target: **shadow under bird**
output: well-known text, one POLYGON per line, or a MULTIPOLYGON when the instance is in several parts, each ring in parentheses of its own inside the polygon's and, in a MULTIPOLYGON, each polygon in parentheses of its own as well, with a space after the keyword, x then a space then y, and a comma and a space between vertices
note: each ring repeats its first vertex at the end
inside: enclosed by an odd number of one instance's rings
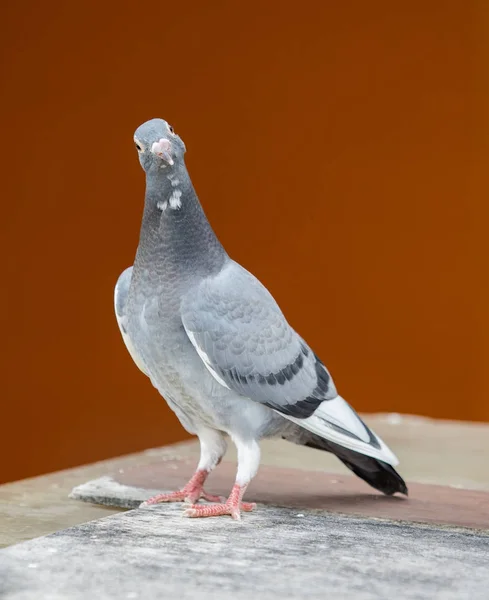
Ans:
POLYGON ((243 501, 243 494, 260 466, 260 439, 277 437, 335 454, 351 471, 384 494, 407 493, 406 484, 394 468, 399 461, 382 440, 366 426, 354 410, 338 393, 328 370, 307 343, 289 324, 269 291, 251 274, 228 256, 211 227, 195 192, 184 161, 185 144, 165 120, 153 119, 139 126, 134 137, 140 163, 146 174, 145 204, 135 263, 121 274, 115 289, 115 307, 117 319, 124 341, 135 363, 149 378, 177 415, 185 429, 199 438, 202 453, 195 474, 182 490, 150 498, 144 505, 175 501, 191 502, 184 514, 189 517, 229 515, 238 520, 242 511, 251 511, 255 505, 243 501), (236 480, 227 500, 205 493, 203 486, 208 474, 218 465, 226 450, 228 437, 236 444, 238 459, 236 480), (197 504, 201 497, 211 503, 197 504))

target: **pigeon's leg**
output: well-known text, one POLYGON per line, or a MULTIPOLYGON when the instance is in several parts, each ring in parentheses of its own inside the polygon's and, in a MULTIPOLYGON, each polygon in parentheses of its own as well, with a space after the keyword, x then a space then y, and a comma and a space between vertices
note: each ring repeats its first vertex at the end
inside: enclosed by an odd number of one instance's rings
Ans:
POLYGON ((207 494, 202 487, 209 474, 220 462, 226 450, 227 446, 226 441, 222 433, 211 429, 202 429, 197 433, 201 447, 201 457, 196 471, 188 483, 179 491, 154 496, 141 504, 140 506, 146 506, 166 502, 189 502, 193 504, 202 498, 210 502, 220 502, 224 499, 220 497, 207 494))
POLYGON ((257 472, 260 460, 260 449, 257 440, 245 441, 232 437, 235 443, 238 451, 238 469, 235 483, 229 497, 225 503, 208 505, 193 505, 184 511, 184 516, 196 518, 197 517, 209 517, 214 516, 229 515, 236 520, 240 520, 242 511, 248 512, 253 510, 257 506, 253 503, 246 503, 241 501, 248 485, 257 472))

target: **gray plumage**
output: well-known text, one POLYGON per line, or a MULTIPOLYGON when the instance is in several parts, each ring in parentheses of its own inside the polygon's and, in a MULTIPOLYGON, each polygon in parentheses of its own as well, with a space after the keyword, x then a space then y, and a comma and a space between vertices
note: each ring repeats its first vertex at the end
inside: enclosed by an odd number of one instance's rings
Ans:
POLYGON ((368 429, 355 412, 338 394, 330 374, 309 346, 291 327, 268 290, 252 275, 228 256, 209 224, 194 190, 184 162, 185 145, 164 120, 154 119, 140 126, 134 136, 141 164, 146 173, 146 193, 139 245, 133 267, 125 270, 116 285, 115 296, 116 316, 125 342, 132 357, 176 413, 187 431, 200 437, 202 452, 199 468, 208 472, 215 467, 225 450, 225 435, 230 436, 238 450, 237 484, 245 488, 259 467, 259 438, 279 436, 294 442, 333 452, 355 473, 385 493, 407 492, 404 482, 392 467, 398 461, 381 439, 368 429))

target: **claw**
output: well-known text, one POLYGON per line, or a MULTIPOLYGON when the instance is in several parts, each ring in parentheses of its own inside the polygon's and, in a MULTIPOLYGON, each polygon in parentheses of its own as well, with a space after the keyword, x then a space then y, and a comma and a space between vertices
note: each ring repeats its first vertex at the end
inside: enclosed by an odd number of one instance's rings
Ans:
POLYGON ((140 504, 140 507, 145 507, 161 503, 172 502, 183 502, 191 504, 196 503, 199 499, 203 499, 209 502, 223 502, 223 498, 219 496, 209 494, 203 489, 203 485, 208 475, 208 471, 202 470, 198 470, 194 475, 190 481, 179 491, 164 494, 160 494, 150 498, 140 504))
POLYGON ((229 515, 235 520, 241 520, 241 511, 250 512, 256 508, 256 503, 240 502, 246 488, 241 486, 235 485, 227 501, 219 504, 201 505, 193 504, 183 512, 183 516, 191 518, 199 518, 217 516, 229 515))

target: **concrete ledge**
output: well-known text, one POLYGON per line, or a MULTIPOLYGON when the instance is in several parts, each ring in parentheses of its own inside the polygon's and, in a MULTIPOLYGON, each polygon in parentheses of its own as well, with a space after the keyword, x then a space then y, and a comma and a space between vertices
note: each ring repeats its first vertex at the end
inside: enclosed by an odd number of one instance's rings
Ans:
POLYGON ((353 598, 357 600, 402 599, 456 600, 486 598, 489 587, 489 536, 475 533, 390 523, 272 507, 248 515, 239 523, 228 518, 183 519, 179 505, 161 505, 108 517, 14 546, 0 551, 0 597, 4 600, 109 600, 163 598, 248 600, 254 597, 263 600, 282 598, 295 599, 353 598))
MULTIPOLYGON (((196 466, 199 455, 199 443, 192 441, 107 460, 0 486, 0 547, 26 540, 118 512, 119 508, 69 500, 68 496, 73 488, 105 476, 115 479, 129 470, 144 469, 149 465, 175 460, 189 460, 189 466, 196 466)), ((425 418, 395 415, 363 415, 366 421, 397 453, 401 461, 400 471, 411 486, 410 500, 415 499, 413 482, 431 484, 470 491, 489 492, 489 473, 487 463, 489 452, 489 425, 483 424, 437 421, 425 418)), ((265 440, 262 444, 262 463, 260 474, 265 467, 277 467, 308 472, 313 479, 316 473, 328 473, 337 481, 348 476, 348 471, 335 457, 326 453, 273 440, 265 440)), ((379 502, 383 507, 382 498, 362 482, 358 482, 362 487, 359 491, 365 503, 364 494, 370 497, 369 502, 379 502)), ((321 487, 320 496, 324 502, 337 484, 330 481, 327 487, 321 487)), ((171 480, 166 481, 159 477, 149 487, 160 488, 174 485, 171 480)), ((228 453, 229 462, 237 460, 232 444, 228 453)), ((482 508, 489 506, 485 497, 481 496, 482 508)), ((227 494, 230 481, 226 481, 222 492, 227 494)), ((249 494, 260 491, 251 486, 249 494)), ((436 511, 436 497, 431 504, 436 511)), ((144 493, 149 494, 147 486, 144 493)))

